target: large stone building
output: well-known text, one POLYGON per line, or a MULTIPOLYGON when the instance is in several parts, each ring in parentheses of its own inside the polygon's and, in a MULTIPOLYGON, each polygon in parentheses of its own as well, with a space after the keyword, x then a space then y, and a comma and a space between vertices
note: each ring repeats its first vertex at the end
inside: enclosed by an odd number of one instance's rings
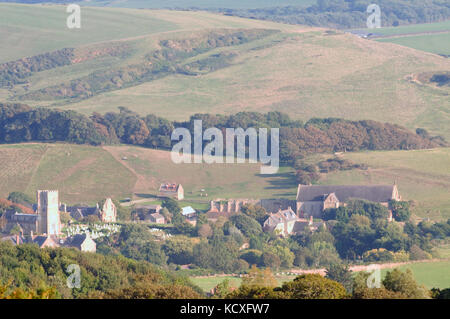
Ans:
POLYGON ((328 208, 337 208, 341 206, 345 206, 348 201, 352 199, 360 199, 380 203, 388 208, 390 200, 402 200, 396 185, 308 185, 299 185, 297 192, 297 215, 301 218, 307 218, 311 216, 315 218, 321 218, 324 210, 328 208))
MULTIPOLYGON (((37 193, 37 199, 36 212, 27 207, 19 207, 18 211, 13 209, 5 214, 5 224, 1 231, 8 233, 12 228, 17 227, 19 228, 21 233, 25 235, 39 234, 49 236, 58 236, 61 232, 61 227, 59 211, 58 191, 38 190, 37 193)), ((11 207, 15 208, 20 205, 11 203, 11 207)))

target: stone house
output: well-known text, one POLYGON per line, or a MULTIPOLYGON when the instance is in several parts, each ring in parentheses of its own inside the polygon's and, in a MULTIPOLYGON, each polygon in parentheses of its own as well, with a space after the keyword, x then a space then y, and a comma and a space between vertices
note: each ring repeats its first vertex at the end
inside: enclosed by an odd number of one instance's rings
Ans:
POLYGON ((91 238, 89 234, 77 234, 75 235, 67 238, 65 242, 64 241, 64 246, 76 248, 83 252, 96 252, 96 245, 95 241, 91 238))
POLYGON ((284 210, 280 210, 276 213, 269 216, 264 223, 263 226, 264 231, 269 232, 274 232, 281 235, 281 236, 286 237, 292 234, 294 230, 294 226, 299 219, 293 210, 289 207, 288 209, 284 210))
POLYGON ((158 197, 173 198, 177 200, 183 200, 184 198, 184 190, 181 184, 171 183, 164 183, 160 185, 158 197))
POLYGON ((165 220, 164 216, 159 213, 148 214, 148 220, 152 223, 161 224, 165 224, 165 220))

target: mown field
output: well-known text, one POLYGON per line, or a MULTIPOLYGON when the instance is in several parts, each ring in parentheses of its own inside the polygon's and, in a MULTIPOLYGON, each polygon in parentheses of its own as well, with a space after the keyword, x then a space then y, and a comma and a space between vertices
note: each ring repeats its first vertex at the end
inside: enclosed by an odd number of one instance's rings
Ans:
POLYGON ((442 22, 402 26, 396 27, 389 27, 372 30, 366 29, 365 32, 372 32, 383 37, 375 40, 379 42, 399 44, 400 45, 428 52, 444 55, 450 55, 450 20, 442 22))
POLYGON ((381 39, 377 41, 384 42, 388 42, 398 44, 404 46, 410 47, 415 49, 434 53, 444 55, 450 55, 450 31, 446 33, 412 36, 394 37, 386 39, 381 39))
MULTIPOLYGON (((436 288, 444 289, 450 287, 450 261, 440 261, 436 262, 417 263, 401 266, 397 268, 404 271, 409 268, 413 273, 414 277, 418 283, 423 284, 427 289, 436 288)), ((384 268, 381 272, 382 276, 385 276, 386 272, 390 270, 384 268)))
POLYGON ((283 111, 295 118, 306 120, 312 117, 342 117, 350 119, 370 119, 398 123, 410 128, 423 127, 436 134, 450 138, 449 88, 417 83, 412 80, 417 74, 450 70, 450 61, 441 57, 394 44, 369 41, 347 34, 299 26, 225 16, 206 12, 101 8, 82 8, 86 15, 81 30, 64 29, 65 15, 63 6, 2 5, 0 7, 7 17, 0 22, 3 42, 0 56, 6 60, 66 47, 77 47, 78 53, 104 47, 119 43, 129 48, 128 55, 121 57, 100 57, 80 63, 33 74, 28 84, 15 86, 11 89, 0 89, 0 99, 13 101, 23 94, 87 75, 93 71, 106 70, 113 66, 128 66, 159 47, 159 41, 167 39, 181 39, 202 34, 218 28, 273 29, 282 32, 253 42, 211 50, 202 57, 226 52, 235 54, 230 64, 218 70, 195 75, 175 74, 129 87, 98 93, 84 100, 59 99, 25 99, 20 101, 29 104, 74 109, 86 114, 116 110, 117 106, 124 106, 141 114, 153 113, 171 119, 184 120, 194 113, 233 113, 241 111, 283 111))
POLYGON ((344 153, 343 157, 357 163, 366 163, 369 167, 368 171, 361 170, 343 171, 331 173, 325 176, 320 180, 320 184, 390 184, 397 183, 400 193, 404 200, 410 200, 414 201, 413 213, 422 218, 428 217, 437 220, 450 218, 450 149, 442 149, 407 151, 359 152, 355 153, 344 153))

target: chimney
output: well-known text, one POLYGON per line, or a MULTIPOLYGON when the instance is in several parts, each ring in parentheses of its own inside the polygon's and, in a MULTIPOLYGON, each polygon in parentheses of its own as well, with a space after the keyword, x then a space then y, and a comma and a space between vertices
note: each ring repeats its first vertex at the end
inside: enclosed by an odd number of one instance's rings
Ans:
POLYGON ((213 211, 215 207, 214 206, 214 202, 212 199, 210 202, 210 211, 213 211))

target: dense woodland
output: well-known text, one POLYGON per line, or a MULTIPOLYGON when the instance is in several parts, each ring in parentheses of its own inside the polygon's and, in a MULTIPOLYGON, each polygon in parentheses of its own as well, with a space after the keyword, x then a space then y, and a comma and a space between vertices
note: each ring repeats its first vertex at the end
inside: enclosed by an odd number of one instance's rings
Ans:
POLYGON ((119 256, 105 256, 100 254, 82 253, 74 249, 65 248, 49 249, 40 249, 36 244, 27 244, 15 246, 8 242, 0 242, 0 298, 46 298, 168 298, 178 298, 187 299, 201 297, 202 293, 185 278, 163 270, 145 262, 139 262, 119 256), (67 267, 72 264, 79 265, 81 272, 80 288, 69 289, 67 285, 67 278, 72 273, 67 271, 67 267))
MULTIPOLYGON (((278 112, 270 112, 266 114, 251 112, 242 112, 232 115, 221 115, 199 114, 193 115, 188 122, 173 122, 150 114, 144 117, 123 107, 119 107, 119 112, 109 112, 105 114, 94 113, 88 117, 73 111, 65 111, 48 108, 32 108, 23 104, 2 103, 0 107, 0 143, 15 143, 36 141, 45 142, 60 141, 72 143, 97 145, 121 143, 169 150, 175 141, 171 141, 171 134, 175 127, 184 127, 190 129, 193 135, 193 124, 195 120, 202 120, 203 128, 216 127, 223 131, 227 128, 280 128, 280 159, 293 165, 304 156, 313 153, 326 153, 344 151, 373 150, 401 150, 420 149, 444 146, 449 144, 441 137, 431 137, 426 130, 418 128, 415 133, 397 125, 367 120, 363 121, 353 121, 335 118, 323 119, 311 119, 305 123, 290 119, 288 115, 278 112)), ((321 166, 328 166, 324 162, 321 166)))

